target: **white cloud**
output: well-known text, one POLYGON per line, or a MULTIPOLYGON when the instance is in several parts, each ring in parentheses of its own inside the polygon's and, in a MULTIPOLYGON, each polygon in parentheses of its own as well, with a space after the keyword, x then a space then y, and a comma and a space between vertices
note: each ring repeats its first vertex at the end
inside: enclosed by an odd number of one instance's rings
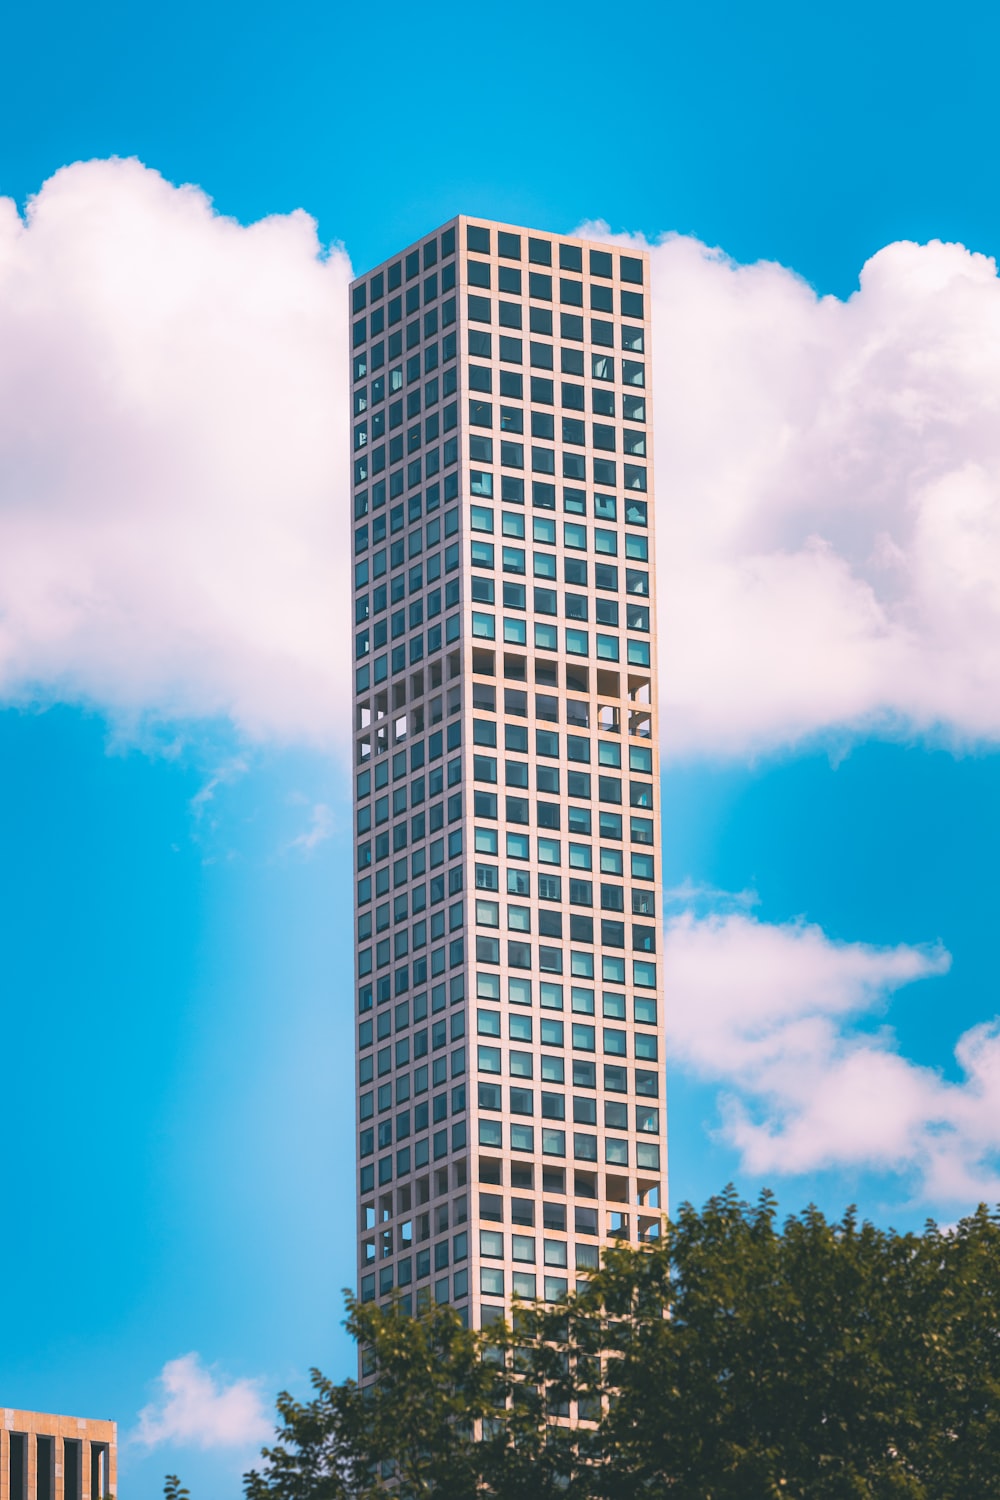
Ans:
POLYGON ((157 1379, 160 1390, 157 1399, 140 1412, 133 1440, 149 1448, 170 1444, 202 1448, 245 1447, 266 1441, 274 1431, 256 1381, 241 1379, 227 1382, 205 1367, 197 1353, 193 1352, 166 1363, 157 1379))
POLYGON ((833 941, 817 927, 805 924, 769 925, 740 912, 698 918, 687 912, 666 922, 663 961, 670 1063, 720 1088, 721 1137, 739 1151, 743 1167, 757 1175, 806 1173, 826 1168, 860 1168, 901 1174, 923 1202, 963 1202, 1000 1197, 1000 1018, 963 1033, 954 1051, 964 1077, 956 1084, 900 1055, 891 1029, 870 1025, 898 988, 948 972, 950 957, 941 947, 880 947, 833 941))
POLYGON ((249 771, 249 762, 243 755, 234 757, 218 767, 215 771, 190 800, 190 805, 197 818, 202 816, 208 804, 214 801, 219 788, 231 785, 249 771))
POLYGON ((308 828, 290 841, 287 850, 298 850, 305 854, 313 852, 317 847, 331 838, 335 830, 335 821, 333 811, 328 804, 320 802, 314 805, 312 809, 308 828))
POLYGON ((336 707, 345 689, 351 635, 346 477, 346 287, 351 267, 341 249, 322 256, 313 223, 302 211, 244 227, 217 214, 199 190, 173 187, 134 160, 76 163, 48 180, 21 221, 11 200, 0 200, 0 694, 7 698, 89 700, 118 718, 224 716, 249 736, 326 741, 349 731, 336 707))
POLYGON ((858 291, 846 301, 816 295, 801 279, 776 264, 740 266, 693 240, 672 236, 653 248, 656 388, 656 457, 663 736, 671 754, 741 754, 790 744, 833 727, 862 731, 935 733, 962 742, 1000 736, 1000 286, 993 261, 956 245, 895 243, 864 265, 858 291))
MULTIPOLYGON (((200 190, 173 187, 135 161, 78 162, 47 181, 22 220, 11 201, 0 199, 0 698, 89 701, 121 722, 222 716, 251 738, 344 743, 350 674, 346 253, 324 254, 303 211, 244 227, 215 213, 200 190)), ((653 248, 663 734, 670 754, 747 755, 829 730, 943 733, 963 742, 1000 736, 1000 285, 993 262, 958 245, 893 243, 866 263, 858 292, 846 301, 818 296, 790 271, 771 263, 742 267, 689 238, 670 236, 653 248)))

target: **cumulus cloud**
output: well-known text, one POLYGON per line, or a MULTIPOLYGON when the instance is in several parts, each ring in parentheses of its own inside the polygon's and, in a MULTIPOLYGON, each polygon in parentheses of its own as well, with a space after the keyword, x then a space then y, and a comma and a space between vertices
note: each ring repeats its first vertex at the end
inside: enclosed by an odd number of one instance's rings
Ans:
MULTIPOLYGON (((0 696, 7 701, 85 701, 127 726, 145 718, 224 717, 248 738, 334 743, 347 737, 343 706, 350 683, 346 252, 322 249, 303 211, 242 226, 216 213, 201 190, 174 187, 136 161, 77 162, 49 179, 21 217, 10 200, 0 200, 0 696)), ((741 266, 692 239, 671 235, 653 247, 660 626, 664 747, 673 755, 750 755, 828 731, 931 732, 963 741, 996 740, 1000 730, 1000 287, 993 262, 958 245, 893 243, 868 261, 852 298, 819 297, 793 272, 775 264, 741 266)))
POLYGON ((257 1445, 272 1435, 273 1427, 256 1382, 245 1379, 227 1382, 204 1365, 196 1352, 166 1362, 157 1380, 159 1391, 157 1398, 140 1412, 134 1440, 148 1448, 169 1444, 193 1446, 203 1449, 257 1445))
POLYGON ((345 686, 351 633, 346 512, 346 252, 321 250, 312 221, 301 211, 243 227, 217 213, 200 190, 174 187, 134 160, 80 162, 55 174, 20 216, 11 200, 0 200, 0 693, 9 700, 58 698, 92 703, 120 719, 223 716, 247 736, 324 741, 348 730, 335 706, 345 686))
POLYGON ((663 960, 669 1058, 691 1074, 720 1087, 720 1135, 740 1153, 743 1166, 757 1175, 796 1174, 828 1168, 859 1168, 902 1174, 920 1199, 936 1203, 1000 1198, 1000 1018, 966 1031, 954 1051, 963 1076, 957 1083, 900 1055, 892 1030, 876 1021, 898 988, 947 973, 951 958, 941 947, 879 947, 833 941, 819 928, 805 923, 770 925, 739 911, 698 917, 687 911, 666 922, 663 960))
POLYGON ((819 296, 792 272, 776 264, 741 266, 692 239, 670 236, 653 247, 659 612, 662 647, 661 719, 666 750, 675 755, 748 755, 836 728, 857 732, 929 732, 955 742, 994 741, 1000 734, 1000 283, 994 261, 954 244, 891 243, 863 266, 858 291, 845 301, 819 296))

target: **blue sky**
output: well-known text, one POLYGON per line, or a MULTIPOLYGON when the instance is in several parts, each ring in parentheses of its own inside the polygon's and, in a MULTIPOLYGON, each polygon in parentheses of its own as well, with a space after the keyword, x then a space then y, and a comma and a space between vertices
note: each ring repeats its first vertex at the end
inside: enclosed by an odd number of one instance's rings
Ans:
MULTIPOLYGON (((252 635, 210 646, 219 677, 203 680, 185 647, 160 674, 154 638, 194 597, 161 600, 133 657, 84 645, 18 651, 19 605, 0 558, 0 644, 11 653, 0 714, 0 906, 5 1063, 0 1105, 12 1213, 0 1252, 8 1300, 0 1357, 0 1397, 8 1405, 116 1416, 124 1434, 122 1480, 136 1500, 153 1500, 165 1471, 180 1470, 198 1496, 230 1496, 255 1445, 256 1397, 302 1383, 309 1365, 349 1372, 339 1290, 353 1277, 350 1007, 341 958, 351 936, 348 789, 336 739, 310 717, 320 679, 303 649, 302 704, 258 693, 252 635), (214 1384, 201 1430, 164 1393, 160 1371, 195 1350, 214 1384)), ((1000 249, 994 163, 996 10, 980 4, 950 14, 914 5, 662 7, 635 17, 595 5, 461 9, 191 6, 51 6, 6 13, 0 121, 0 193, 23 205, 58 168, 93 158, 136 157, 171 183, 195 183, 241 225, 303 207, 360 269, 458 210, 564 230, 600 218, 614 231, 692 236, 744 265, 774 260, 824 294, 850 298, 866 260, 897 241, 950 240, 989 257, 1000 249)), ((676 904, 735 942, 772 932, 801 1015, 810 983, 837 991, 822 1015, 836 1033, 809 1062, 833 1076, 842 1062, 903 1059, 899 1098, 923 1091, 926 1117, 882 1121, 884 1148, 840 1152, 818 1122, 803 1121, 777 1062, 746 1050, 712 1064, 720 1033, 684 1031, 669 1082, 672 1197, 701 1200, 732 1177, 748 1194, 769 1183, 785 1206, 858 1204, 881 1222, 918 1225, 928 1211, 955 1218, 989 1175, 983 1159, 927 1163, 943 1092, 968 1078, 954 1054, 959 1037, 995 1017, 1000 777, 995 600, 962 547, 953 570, 912 603, 889 667, 838 650, 858 619, 845 607, 798 677, 756 652, 746 701, 697 705, 699 731, 678 732, 665 777, 666 878, 676 904), (779 1146, 725 1125, 732 1098, 779 1146), (957 621, 940 601, 950 582, 969 606, 957 621), (824 685, 862 667, 874 686, 824 685)), ((901 548, 927 452, 889 427, 871 450, 895 455, 887 485, 870 466, 785 527, 795 492, 825 467, 818 438, 799 468, 770 474, 783 506, 744 526, 774 569, 818 532, 889 609, 896 598, 862 557, 871 540, 854 510, 896 485, 901 548)), ((885 375, 867 367, 834 449, 853 452, 866 384, 875 407, 911 378, 913 350, 951 348, 996 323, 992 272, 920 320, 922 290, 951 274, 944 259, 882 258, 850 316, 897 351, 905 334, 885 334, 906 284, 905 357, 885 375)), ((681 290, 664 311, 720 356, 696 414, 726 427, 708 388, 766 353, 760 334, 719 331, 736 304, 783 317, 796 361, 824 339, 829 316, 792 277, 723 279, 718 267, 689 271, 683 245, 662 255, 681 290)), ((948 513, 975 514, 988 559, 1000 525, 995 448, 980 434, 997 402, 996 363, 943 366, 950 473, 979 476, 948 513)), ((30 543, 47 556, 80 551, 49 523, 69 505, 86 530, 96 498, 74 469, 104 418, 38 408, 38 430, 68 437, 57 505, 30 543)), ((46 508, 51 471, 22 484, 15 437, 0 427, 0 515, 46 508)), ((337 500, 305 420, 274 473, 337 500)), ((144 486, 141 456, 117 444, 155 563, 160 511, 183 497, 144 486)), ((704 513, 714 494, 691 445, 659 502, 704 513)), ((334 304, 304 248, 277 246, 321 319, 334 304)), ((64 253, 116 225, 86 223, 86 181, 63 204, 64 253)), ((678 656, 678 678, 732 686, 708 645, 678 656)), ((44 340, 0 363, 0 390, 17 393, 44 340)), ((767 399, 785 425, 806 420, 778 374, 767 399)), ((766 574, 780 632, 800 629, 774 571, 766 574)), ((152 193, 149 221, 173 233, 175 200, 152 193)), ((660 393, 683 408, 688 372, 678 359, 660 393)), ((743 448, 722 473, 753 489, 743 448)), ((795 1060, 782 1027, 760 1021, 774 1048, 795 1060)), ((723 543, 679 531, 695 559, 723 543)), ((294 613, 277 586, 266 605, 283 624, 294 613)), ((738 389, 748 427, 768 421, 738 389)), ((105 316, 95 297, 79 326, 105 316)), ((116 202, 146 190, 129 178, 116 202)), ((717 983, 739 988, 739 963, 717 983)))

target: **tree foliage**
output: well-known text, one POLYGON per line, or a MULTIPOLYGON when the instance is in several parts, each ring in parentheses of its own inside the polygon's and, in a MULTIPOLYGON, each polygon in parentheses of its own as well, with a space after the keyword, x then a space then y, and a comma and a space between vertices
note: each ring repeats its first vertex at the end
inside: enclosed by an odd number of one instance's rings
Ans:
POLYGON ((698 1212, 686 1204, 654 1248, 613 1248, 587 1287, 558 1307, 518 1306, 511 1325, 468 1332, 447 1306, 408 1316, 399 1307, 349 1304, 348 1328, 375 1364, 375 1384, 333 1383, 314 1370, 312 1400, 279 1396, 279 1439, 245 1481, 246 1500, 368 1500, 391 1492, 405 1500, 465 1500, 477 1494, 502 1500, 770 1500, 961 1500, 1000 1494, 1000 1219, 983 1208, 947 1232, 929 1223, 922 1234, 901 1235, 859 1222, 851 1210, 836 1224, 811 1208, 779 1225, 774 1200, 766 1193, 751 1207, 729 1189, 698 1212))

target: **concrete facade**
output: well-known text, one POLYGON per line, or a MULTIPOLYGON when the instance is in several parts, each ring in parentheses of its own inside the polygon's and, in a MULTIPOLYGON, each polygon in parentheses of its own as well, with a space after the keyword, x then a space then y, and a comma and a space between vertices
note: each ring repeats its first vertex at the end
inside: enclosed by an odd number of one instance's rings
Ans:
POLYGON ((101 1500, 117 1494, 117 1424, 113 1421, 86 1419, 3 1408, 0 1430, 0 1500, 101 1500))
POLYGON ((665 1085, 659 939, 660 846, 649 263, 643 252, 459 216, 352 283, 351 294, 354 700, 359 1293, 362 1299, 448 1300, 476 1327, 508 1308, 513 1293, 555 1299, 594 1269, 601 1246, 623 1237, 635 1245, 657 1235, 666 1194, 665 1085))

